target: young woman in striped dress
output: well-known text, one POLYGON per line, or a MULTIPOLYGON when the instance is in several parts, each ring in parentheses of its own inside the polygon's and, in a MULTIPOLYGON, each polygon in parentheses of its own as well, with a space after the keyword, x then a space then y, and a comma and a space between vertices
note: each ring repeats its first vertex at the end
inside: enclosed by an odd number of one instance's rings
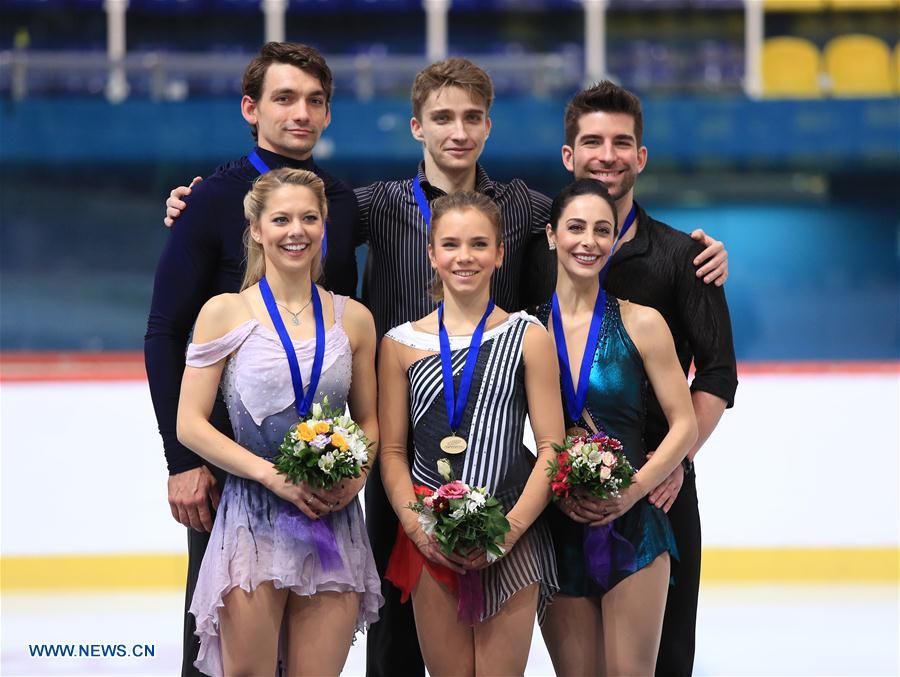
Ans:
POLYGON ((431 675, 522 674, 526 666, 536 610, 540 616, 556 588, 556 571, 549 531, 539 518, 550 497, 546 466, 553 454, 552 443, 562 442, 564 431, 553 345, 546 331, 524 313, 510 314, 494 306, 490 298, 491 275, 504 262, 499 210, 489 198, 475 193, 457 193, 434 201, 428 251, 436 276, 434 294, 443 301, 440 309, 421 319, 392 329, 381 343, 379 363, 379 409, 382 479, 401 526, 387 576, 405 595, 412 594, 417 631, 427 667, 431 675), (444 483, 436 468, 437 459, 449 457, 456 479, 485 488, 501 501, 512 528, 504 543, 505 556, 490 564, 483 551, 444 557, 434 540, 422 531, 415 513, 405 507, 415 500, 413 483, 435 488, 444 483), (484 596, 479 623, 471 628, 457 620, 458 599, 442 582, 471 570, 479 570, 484 596), (526 414, 530 414, 538 450, 537 461, 522 443, 526 414), (441 449, 441 441, 452 435, 465 439, 465 451, 451 455, 441 449), (445 389, 466 403, 460 416, 445 404, 445 389), (448 386, 442 375, 442 358, 454 375, 448 386))

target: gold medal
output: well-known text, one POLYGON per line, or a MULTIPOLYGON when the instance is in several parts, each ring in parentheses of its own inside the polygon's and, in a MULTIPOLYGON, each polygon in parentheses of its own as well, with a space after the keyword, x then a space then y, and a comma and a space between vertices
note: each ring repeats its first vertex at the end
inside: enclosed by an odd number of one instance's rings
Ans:
POLYGON ((581 437, 585 438, 589 437, 588 431, 580 427, 575 426, 567 429, 566 434, 569 437, 581 437))
POLYGON ((464 452, 467 447, 467 443, 465 439, 454 434, 452 434, 443 438, 440 443, 440 447, 443 452, 450 454, 459 454, 464 452))

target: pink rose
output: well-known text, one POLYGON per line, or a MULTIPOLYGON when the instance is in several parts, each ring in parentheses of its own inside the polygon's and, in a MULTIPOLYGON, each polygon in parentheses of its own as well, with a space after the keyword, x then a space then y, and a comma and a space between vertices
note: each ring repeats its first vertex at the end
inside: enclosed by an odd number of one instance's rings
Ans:
POLYGON ((585 443, 583 440, 578 440, 580 441, 575 442, 572 447, 572 453, 575 454, 579 454, 585 443))
POLYGON ((616 463, 616 459, 615 455, 611 452, 607 451, 602 454, 601 459, 602 464, 610 468, 614 467, 616 463))
POLYGON ((432 496, 425 496, 423 500, 423 504, 427 507, 431 508, 433 504, 434 497, 432 496))
POLYGON ((611 469, 606 466, 602 466, 600 470, 599 475, 600 479, 605 480, 610 478, 611 474, 611 469))
POLYGON ((437 495, 443 498, 450 499, 460 499, 465 497, 468 493, 468 487, 462 481, 457 480, 450 483, 442 485, 437 491, 437 495))

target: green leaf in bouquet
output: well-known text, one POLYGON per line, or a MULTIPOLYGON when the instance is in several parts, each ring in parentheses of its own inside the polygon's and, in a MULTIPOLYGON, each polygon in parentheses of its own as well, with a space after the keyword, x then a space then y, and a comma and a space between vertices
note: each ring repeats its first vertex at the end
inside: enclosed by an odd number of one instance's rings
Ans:
POLYGON ((498 544, 493 541, 485 546, 485 550, 496 557, 502 557, 504 554, 504 552, 498 544))

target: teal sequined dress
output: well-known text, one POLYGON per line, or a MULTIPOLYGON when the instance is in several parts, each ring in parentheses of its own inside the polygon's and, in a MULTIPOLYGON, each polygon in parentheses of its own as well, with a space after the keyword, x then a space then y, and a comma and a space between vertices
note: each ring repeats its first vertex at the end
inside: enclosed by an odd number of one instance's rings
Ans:
MULTIPOLYGON (((623 443, 625 454, 636 470, 647 460, 643 432, 646 414, 645 401, 649 386, 641 355, 626 331, 621 318, 618 300, 607 295, 605 311, 591 369, 586 407, 596 427, 623 443)), ((584 526, 569 519, 553 503, 545 510, 553 536, 561 593, 572 596, 600 596, 605 591, 586 572, 583 548, 584 526)), ((667 515, 644 498, 613 523, 613 528, 632 543, 635 549, 637 570, 647 566, 664 551, 677 558, 677 550, 671 526, 667 515)), ((551 304, 547 303, 539 307, 536 314, 545 326, 549 323, 551 304)), ((610 578, 610 589, 628 576, 630 572, 613 572, 610 578)), ((583 418, 575 424, 587 430, 592 429, 583 418)))

